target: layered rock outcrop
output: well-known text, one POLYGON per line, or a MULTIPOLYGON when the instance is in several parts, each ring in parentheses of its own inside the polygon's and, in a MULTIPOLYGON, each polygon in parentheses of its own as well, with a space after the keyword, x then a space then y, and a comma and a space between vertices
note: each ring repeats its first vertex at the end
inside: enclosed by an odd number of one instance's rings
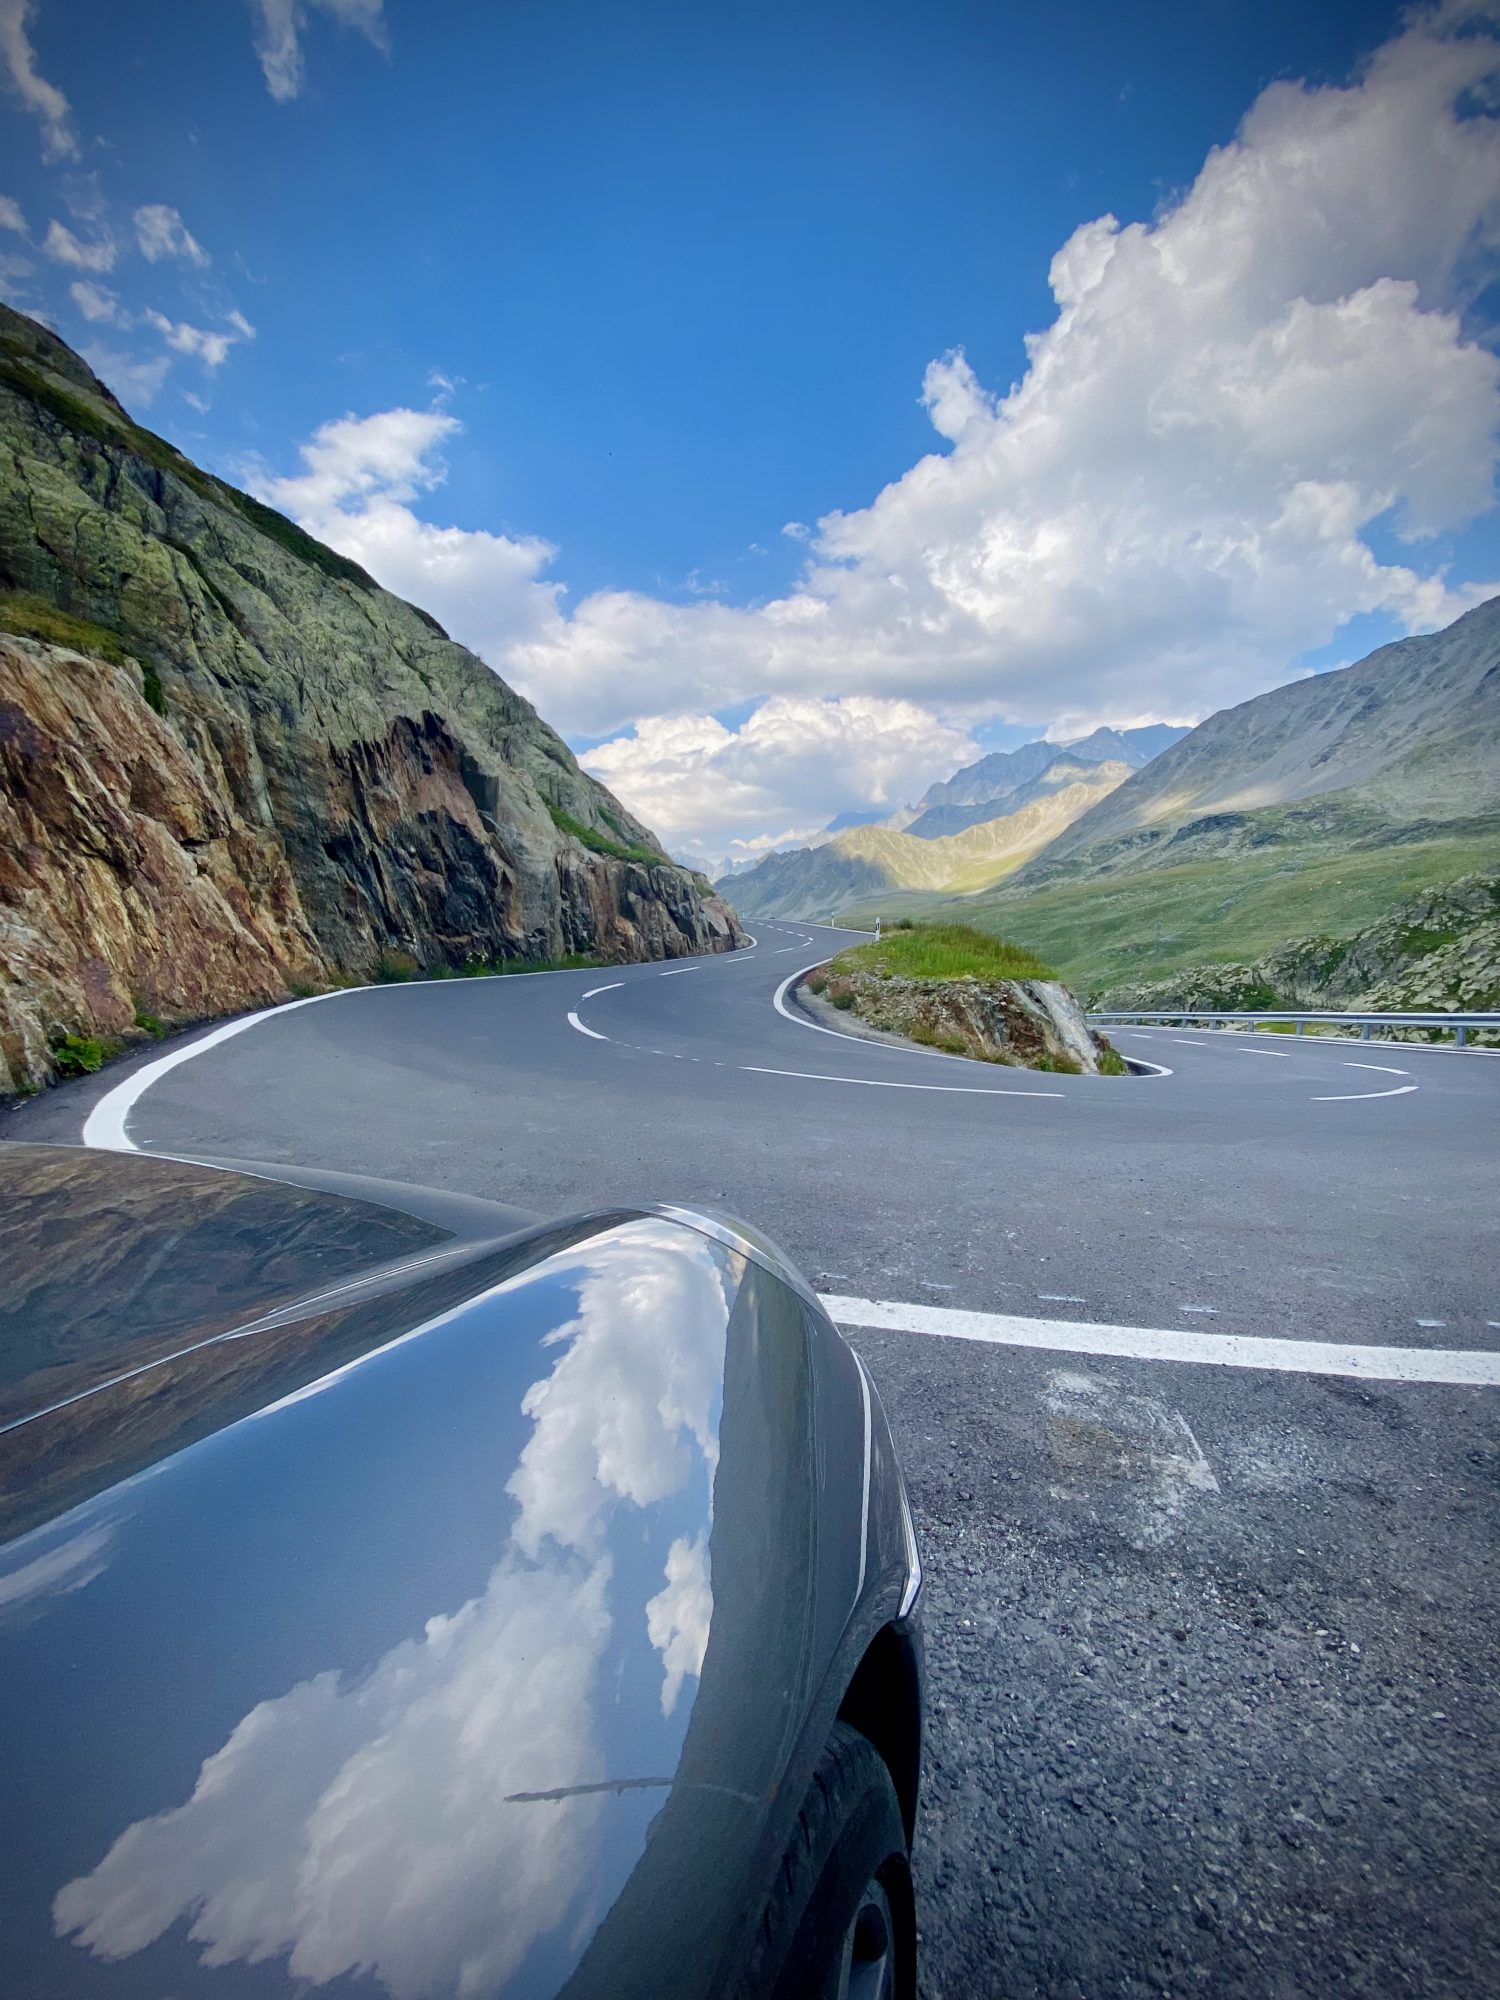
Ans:
POLYGON ((372 978, 392 959, 426 970, 581 953, 622 961, 733 947, 740 935, 734 914, 579 766, 533 708, 435 623, 283 517, 207 474, 131 419, 76 355, 41 326, 0 307, 0 634, 0 861, 0 1091, 47 1081, 59 1034, 127 1030, 140 1012, 171 1023, 267 1002, 297 985, 372 978))
POLYGON ((807 984, 815 1002, 825 995, 828 1007, 846 1009, 845 1024, 856 1020, 883 1035, 892 1035, 949 1053, 1016 1066, 1097 1075, 1124 1067, 1112 1058, 1108 1040, 1091 1032, 1077 999, 1058 981, 1037 979, 917 978, 863 971, 831 973, 826 969, 812 974, 807 984))

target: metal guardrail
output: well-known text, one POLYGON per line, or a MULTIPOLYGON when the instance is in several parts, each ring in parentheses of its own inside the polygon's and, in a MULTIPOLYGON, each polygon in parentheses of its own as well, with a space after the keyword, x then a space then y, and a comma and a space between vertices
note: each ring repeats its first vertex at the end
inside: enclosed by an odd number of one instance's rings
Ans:
POLYGON ((1465 1047, 1469 1032, 1478 1029, 1500 1030, 1500 1012, 1433 1011, 1417 1012, 1206 1010, 1088 1010, 1087 1020, 1098 1025, 1156 1024, 1190 1026, 1211 1026, 1222 1023, 1249 1023, 1263 1026, 1291 1024, 1299 1036, 1307 1025, 1359 1027, 1362 1040, 1368 1041, 1374 1028, 1418 1027, 1454 1033, 1457 1047, 1465 1047))

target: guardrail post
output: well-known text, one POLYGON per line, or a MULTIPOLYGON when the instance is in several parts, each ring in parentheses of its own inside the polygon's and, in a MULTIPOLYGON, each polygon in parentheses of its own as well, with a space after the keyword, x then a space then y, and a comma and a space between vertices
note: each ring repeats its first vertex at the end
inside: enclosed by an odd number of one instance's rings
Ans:
POLYGON ((1371 1024, 1367 1021, 1362 1024, 1361 1035, 1361 1040, 1365 1042, 1369 1041, 1371 1037, 1371 1024))
POLYGON ((1467 1028, 1463 1025, 1458 1025, 1455 1030, 1456 1036, 1456 1046, 1461 1049, 1465 1047, 1467 1035, 1467 1028))
POLYGON ((1295 1034, 1300 1037, 1303 1033, 1305 1024, 1303 1019, 1299 1017, 1295 1024, 1295 1034))

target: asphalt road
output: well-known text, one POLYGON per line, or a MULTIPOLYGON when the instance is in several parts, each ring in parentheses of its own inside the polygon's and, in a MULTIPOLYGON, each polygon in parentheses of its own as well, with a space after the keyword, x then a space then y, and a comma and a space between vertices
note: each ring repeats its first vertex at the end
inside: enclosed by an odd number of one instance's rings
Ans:
MULTIPOLYGON (((763 923, 753 952, 660 967, 376 988, 282 1010, 160 1075, 129 1109, 128 1140, 143 1149, 296 1163, 424 1182, 554 1212, 639 1199, 721 1207, 769 1230, 827 1294, 991 1314, 1002 1344, 854 1327, 901 1445, 927 1558, 932 1717, 918 1861, 927 1996, 1448 1995, 1500 1991, 1500 1774, 1495 1556, 1500 1510, 1500 1389, 1421 1379, 1433 1350, 1500 1350, 1500 1055, 1148 1030, 1118 1040, 1172 1073, 1124 1080, 1036 1076, 832 1036, 777 1010, 777 988, 848 935, 763 923), (1136 1358, 1136 1328, 1198 1338, 1207 1357, 1224 1335, 1371 1346, 1404 1354, 1405 1381, 1136 1358), (1093 1354, 1009 1344, 1024 1319, 1115 1329, 1093 1354)), ((132 1072, 119 1069, 14 1113, 9 1136, 73 1138, 101 1098, 92 1133, 108 1138, 132 1072)))

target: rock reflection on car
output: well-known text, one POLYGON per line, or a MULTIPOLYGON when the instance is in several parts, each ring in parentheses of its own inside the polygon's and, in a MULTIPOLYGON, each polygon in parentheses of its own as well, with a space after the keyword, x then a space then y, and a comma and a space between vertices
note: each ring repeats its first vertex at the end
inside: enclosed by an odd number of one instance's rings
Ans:
POLYGON ((921 1742, 920 1564, 899 1466, 870 1376, 785 1259, 744 1225, 667 1207, 540 1221, 483 1202, 349 1178, 10 1144, 0 1146, 0 1648, 0 1988, 11 1994, 105 1996, 511 1996, 913 1995, 916 1943, 910 1864, 921 1742))

